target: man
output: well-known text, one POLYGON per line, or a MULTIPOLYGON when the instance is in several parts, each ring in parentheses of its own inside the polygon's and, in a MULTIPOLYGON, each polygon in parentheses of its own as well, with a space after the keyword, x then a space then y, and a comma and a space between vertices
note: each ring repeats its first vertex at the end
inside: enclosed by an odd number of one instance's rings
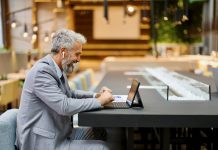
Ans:
POLYGON ((92 136, 92 131, 88 129, 72 129, 71 116, 79 112, 85 111, 93 109, 97 109, 113 100, 112 91, 106 87, 103 87, 99 93, 95 94, 91 92, 79 91, 72 91, 69 87, 66 76, 66 74, 73 72, 74 64, 80 61, 80 57, 82 53, 82 46, 86 41, 83 35, 66 29, 62 29, 57 31, 52 39, 52 45, 51 54, 43 58, 36 63, 29 72, 25 80, 25 81, 21 97, 21 102, 17 118, 17 136, 16 145, 21 150, 67 150, 88 149, 99 150, 108 149, 104 142, 99 140, 85 140, 92 136))

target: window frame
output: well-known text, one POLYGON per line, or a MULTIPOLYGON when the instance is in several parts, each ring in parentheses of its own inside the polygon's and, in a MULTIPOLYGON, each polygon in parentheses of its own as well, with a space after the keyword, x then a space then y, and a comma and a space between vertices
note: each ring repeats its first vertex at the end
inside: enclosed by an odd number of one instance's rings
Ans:
POLYGON ((3 26, 3 13, 2 4, 2 0, 0 0, 0 48, 4 48, 5 47, 4 43, 4 39, 3 26))

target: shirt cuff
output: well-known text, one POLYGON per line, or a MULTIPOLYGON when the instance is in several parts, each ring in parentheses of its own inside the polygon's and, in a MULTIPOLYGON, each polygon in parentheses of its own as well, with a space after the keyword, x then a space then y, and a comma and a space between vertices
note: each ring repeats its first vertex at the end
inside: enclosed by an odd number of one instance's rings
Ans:
POLYGON ((98 93, 94 93, 93 96, 93 98, 95 98, 97 94, 98 93))

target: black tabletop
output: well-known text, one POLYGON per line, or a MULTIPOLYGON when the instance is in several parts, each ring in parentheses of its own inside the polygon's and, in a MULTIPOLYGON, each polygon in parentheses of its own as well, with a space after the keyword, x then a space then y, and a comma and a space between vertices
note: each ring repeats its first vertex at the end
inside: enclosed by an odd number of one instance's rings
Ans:
MULTIPOLYGON (((141 89, 139 90, 144 107, 143 109, 136 108, 124 109, 105 109, 79 113, 79 125, 82 126, 110 127, 218 127, 218 95, 216 92, 214 81, 213 79, 201 76, 197 76, 193 74, 189 73, 181 73, 184 74, 195 79, 211 85, 212 96, 210 101, 168 101, 163 98, 156 90, 146 89, 141 89)), ((128 94, 128 90, 126 86, 131 84, 131 79, 134 78, 138 79, 141 83, 141 85, 148 85, 147 81, 141 76, 127 76, 122 72, 116 72, 107 73, 95 91, 99 91, 102 86, 107 86, 113 90, 113 94, 128 94)))

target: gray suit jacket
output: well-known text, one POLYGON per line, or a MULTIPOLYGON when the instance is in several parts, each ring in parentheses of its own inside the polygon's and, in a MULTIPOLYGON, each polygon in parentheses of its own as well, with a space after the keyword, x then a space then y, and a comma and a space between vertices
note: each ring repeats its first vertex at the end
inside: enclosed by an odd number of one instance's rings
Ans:
POLYGON ((73 130, 71 120, 71 116, 79 112, 94 109, 100 108, 100 104, 93 96, 93 92, 77 91, 72 91, 69 86, 67 82, 66 76, 64 73, 65 83, 64 85, 57 75, 55 68, 54 63, 50 55, 47 56, 38 61, 29 72, 25 80, 24 86, 22 91, 20 107, 18 112, 17 121, 17 137, 16 144, 20 150, 40 150, 69 149, 70 140, 70 136, 73 130))

